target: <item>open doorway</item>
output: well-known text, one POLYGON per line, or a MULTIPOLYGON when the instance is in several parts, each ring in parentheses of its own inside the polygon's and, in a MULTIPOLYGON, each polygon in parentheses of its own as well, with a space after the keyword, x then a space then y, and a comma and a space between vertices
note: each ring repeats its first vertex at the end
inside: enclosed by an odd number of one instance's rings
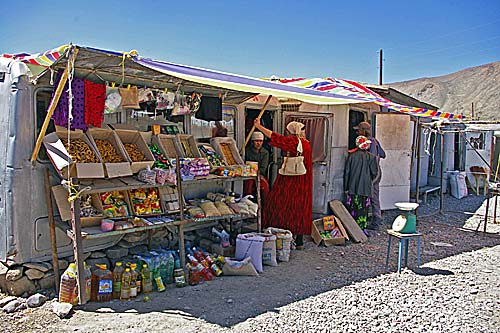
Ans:
POLYGON ((357 136, 357 132, 353 127, 359 124, 360 122, 365 121, 365 112, 353 110, 349 110, 349 120, 348 127, 349 125, 348 131, 349 135, 348 150, 352 149, 356 147, 355 141, 357 136))

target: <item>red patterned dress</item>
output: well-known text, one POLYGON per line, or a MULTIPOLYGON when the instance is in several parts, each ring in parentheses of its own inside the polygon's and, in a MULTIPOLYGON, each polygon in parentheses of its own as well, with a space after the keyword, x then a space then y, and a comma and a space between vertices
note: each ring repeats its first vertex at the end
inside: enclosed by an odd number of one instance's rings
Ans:
MULTIPOLYGON (((286 176, 278 174, 268 198, 264 204, 263 215, 263 225, 266 227, 275 227, 289 230, 295 235, 308 235, 311 233, 312 217, 312 156, 310 144, 306 139, 301 139, 303 148, 304 163, 307 171, 306 175, 296 176, 286 176)), ((283 136, 273 132, 270 141, 270 145, 281 149, 291 154, 288 156, 296 156, 297 152, 298 138, 294 136, 283 136)))

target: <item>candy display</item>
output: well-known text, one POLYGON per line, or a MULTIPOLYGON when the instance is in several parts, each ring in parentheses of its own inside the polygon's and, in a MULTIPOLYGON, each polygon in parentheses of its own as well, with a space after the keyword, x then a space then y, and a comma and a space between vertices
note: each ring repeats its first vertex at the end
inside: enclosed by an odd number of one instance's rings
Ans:
POLYGON ((105 163, 117 163, 122 162, 124 161, 122 157, 118 154, 115 148, 108 140, 96 139, 95 138, 95 142, 98 150, 102 158, 105 163))
POLYGON ((217 154, 213 147, 210 146, 210 145, 202 144, 198 146, 201 152, 207 159, 209 163, 212 168, 226 166, 226 164, 224 160, 218 155, 217 154))
POLYGON ((120 191, 115 191, 111 192, 106 192, 100 193, 100 197, 103 207, 103 213, 106 217, 110 218, 121 217, 125 217, 129 215, 128 210, 127 204, 125 200, 125 194, 120 191))
POLYGON ((161 152, 159 148, 156 144, 150 144, 149 147, 150 151, 152 152, 155 159, 155 163, 153 164, 153 168, 167 169, 171 167, 171 163, 170 162, 161 152))
POLYGON ((72 139, 68 145, 67 139, 60 139, 71 157, 72 160, 77 163, 98 163, 100 162, 93 150, 89 146, 86 142, 81 139, 72 139))
POLYGON ((146 158, 144 154, 138 148, 136 144, 132 143, 126 143, 125 142, 124 147, 132 161, 133 162, 137 162, 146 161, 146 158))
POLYGON ((140 189, 130 190, 130 196, 134 211, 138 215, 142 215, 161 214, 162 212, 160 201, 159 193, 157 188, 152 188, 148 189, 140 189))

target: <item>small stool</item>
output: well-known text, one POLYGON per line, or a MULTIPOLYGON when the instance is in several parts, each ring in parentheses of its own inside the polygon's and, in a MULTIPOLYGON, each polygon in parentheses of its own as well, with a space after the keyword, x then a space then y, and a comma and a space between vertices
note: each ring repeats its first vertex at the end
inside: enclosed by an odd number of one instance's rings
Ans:
POLYGON ((413 238, 417 238, 417 268, 421 267, 420 266, 420 238, 422 235, 421 233, 403 234, 390 229, 391 230, 387 230, 388 238, 388 247, 386 261, 386 268, 387 268, 389 261, 392 237, 399 239, 398 264, 398 273, 402 272, 401 271, 403 256, 404 255, 404 265, 407 266, 408 252, 408 241, 413 238), (404 254, 403 252, 403 245, 404 247, 404 254))

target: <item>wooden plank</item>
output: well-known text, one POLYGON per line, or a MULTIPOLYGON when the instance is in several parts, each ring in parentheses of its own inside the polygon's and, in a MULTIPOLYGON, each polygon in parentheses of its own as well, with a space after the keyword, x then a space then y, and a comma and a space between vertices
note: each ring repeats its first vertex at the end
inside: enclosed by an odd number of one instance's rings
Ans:
POLYGON ((49 225, 51 244, 52 263, 55 277, 55 286, 56 294, 59 294, 59 287, 60 279, 58 259, 57 246, 56 236, 55 221, 53 213, 52 198, 50 184, 50 178, 49 169, 45 167, 44 174, 44 181, 46 200, 47 209, 49 221, 49 225))
POLYGON ((351 235, 353 242, 365 242, 369 239, 367 237, 349 213, 343 203, 338 200, 329 201, 329 205, 333 212, 341 221, 343 225, 347 230, 347 232, 351 235))

